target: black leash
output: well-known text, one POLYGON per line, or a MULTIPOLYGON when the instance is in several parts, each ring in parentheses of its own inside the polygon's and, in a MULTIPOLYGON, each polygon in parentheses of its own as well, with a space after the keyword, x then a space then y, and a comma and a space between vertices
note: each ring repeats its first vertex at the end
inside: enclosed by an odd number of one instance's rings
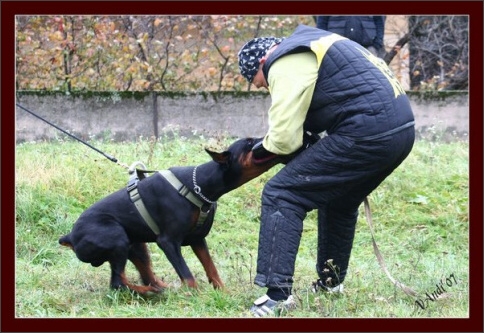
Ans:
MULTIPOLYGON (((34 116, 52 126, 66 134, 72 138, 80 142, 101 154, 108 159, 113 162, 119 164, 117 159, 115 157, 105 153, 86 142, 79 138, 78 138, 70 133, 69 133, 56 125, 50 122, 31 111, 17 103, 16 102, 17 107, 18 107, 29 113, 34 116)), ((122 166, 127 168, 127 166, 122 164, 119 165, 123 165, 122 166)))
MULTIPOLYGON (((69 133, 56 125, 50 122, 24 107, 17 103, 16 104, 18 107, 59 130, 76 140, 82 143, 101 154, 111 161, 126 168, 130 176, 127 185, 127 190, 130 198, 138 210, 138 211, 144 220, 157 236, 160 234, 160 230, 146 208, 137 189, 137 183, 148 176, 148 173, 153 173, 158 171, 150 170, 146 170, 145 165, 141 162, 135 162, 129 168, 126 164, 118 162, 118 161, 115 157, 105 153, 86 142, 69 133), (143 169, 136 168, 139 164, 143 169)), ((201 212, 199 216, 203 216, 201 212)))

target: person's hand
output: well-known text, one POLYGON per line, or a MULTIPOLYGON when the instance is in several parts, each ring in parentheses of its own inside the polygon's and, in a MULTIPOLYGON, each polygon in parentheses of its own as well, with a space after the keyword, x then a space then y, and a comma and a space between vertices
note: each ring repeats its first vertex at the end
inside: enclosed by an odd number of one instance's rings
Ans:
POLYGON ((304 150, 308 148, 317 142, 321 138, 318 134, 307 131, 305 131, 303 135, 303 143, 301 147, 293 153, 286 155, 278 155, 268 151, 263 146, 262 142, 263 138, 257 139, 259 140, 252 149, 252 157, 254 164, 262 164, 270 162, 268 161, 273 161, 277 159, 277 163, 281 163, 286 164, 304 150))
POLYGON ((303 148, 303 150, 308 148, 312 145, 314 144, 322 138, 319 135, 319 134, 308 131, 305 131, 303 135, 303 144, 301 148, 299 149, 303 148))
POLYGON ((383 41, 381 40, 377 37, 376 36, 373 40, 373 45, 377 51, 380 51, 383 47, 383 41))
POLYGON ((270 152, 264 148, 263 143, 263 138, 259 138, 257 143, 253 146, 252 151, 252 159, 255 165, 256 164, 264 164, 277 158, 279 155, 270 152))
POLYGON ((320 136, 316 133, 311 132, 306 130, 303 134, 303 143, 301 147, 297 150, 289 155, 281 156, 281 163, 286 164, 291 160, 301 153, 303 151, 307 149, 318 141, 320 140, 320 136))

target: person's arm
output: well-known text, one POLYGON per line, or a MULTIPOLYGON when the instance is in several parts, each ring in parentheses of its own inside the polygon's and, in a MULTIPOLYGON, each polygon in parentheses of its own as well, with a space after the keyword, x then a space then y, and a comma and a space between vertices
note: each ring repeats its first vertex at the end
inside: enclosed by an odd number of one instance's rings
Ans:
POLYGON ((382 49, 383 48, 384 28, 384 16, 373 16, 374 24, 375 22, 376 31, 376 35, 373 42, 373 46, 378 50, 382 49))
POLYGON ((271 96, 271 106, 268 112, 268 131, 263 140, 263 145, 265 149, 272 153, 279 155, 288 155, 298 150, 303 145, 303 126, 312 98, 318 74, 318 68, 315 55, 311 52, 305 52, 285 56, 275 61, 270 68, 268 78, 269 89, 271 96))

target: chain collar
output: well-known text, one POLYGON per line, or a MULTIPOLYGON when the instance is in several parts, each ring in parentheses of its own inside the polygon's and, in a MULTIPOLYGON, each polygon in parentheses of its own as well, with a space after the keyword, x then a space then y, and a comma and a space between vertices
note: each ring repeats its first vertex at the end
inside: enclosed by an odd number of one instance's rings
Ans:
POLYGON ((194 187, 194 192, 198 195, 204 200, 209 203, 212 204, 216 203, 216 201, 212 201, 210 200, 201 193, 201 189, 200 186, 197 185, 196 178, 196 174, 197 166, 194 167, 192 176, 194 187))

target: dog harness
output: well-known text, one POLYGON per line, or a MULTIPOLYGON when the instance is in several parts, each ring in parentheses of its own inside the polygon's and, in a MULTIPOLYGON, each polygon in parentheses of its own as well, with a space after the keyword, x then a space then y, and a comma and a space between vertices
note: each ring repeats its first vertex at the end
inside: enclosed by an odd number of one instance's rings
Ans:
MULTIPOLYGON (((160 235, 160 230, 146 208, 140 195, 137 186, 138 182, 146 177, 145 172, 155 172, 153 171, 149 171, 136 169, 132 166, 129 171, 130 175, 127 187, 128 192, 131 200, 146 223, 156 235, 160 235)), ((177 190, 177 192, 198 207, 200 211, 196 227, 199 227, 203 225, 212 207, 212 203, 204 212, 203 208, 205 203, 189 190, 186 186, 182 184, 170 170, 157 171, 177 190)))
POLYGON ((203 208, 206 203, 197 197, 197 196, 178 180, 174 174, 169 170, 162 170, 158 172, 178 191, 178 193, 198 207, 200 211, 199 216, 197 223, 197 226, 202 226, 211 210, 213 204, 212 202, 204 212, 203 208))

